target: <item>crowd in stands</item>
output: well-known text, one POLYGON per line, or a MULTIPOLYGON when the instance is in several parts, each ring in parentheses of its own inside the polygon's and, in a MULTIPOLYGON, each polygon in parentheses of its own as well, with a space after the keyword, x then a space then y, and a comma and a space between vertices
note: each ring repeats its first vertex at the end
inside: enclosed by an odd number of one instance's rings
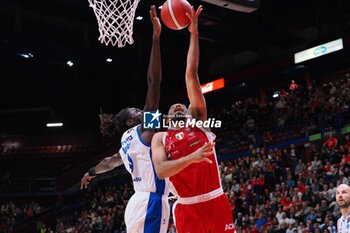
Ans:
POLYGON ((111 232, 116 233, 120 233, 125 232, 124 213, 127 203, 133 192, 132 183, 127 183, 119 186, 115 185, 111 185, 94 190, 82 192, 81 197, 77 203, 75 203, 75 207, 70 206, 67 210, 61 211, 63 216, 58 219, 55 232, 60 233, 66 233, 95 232, 107 233, 111 232), (73 214, 66 214, 73 211, 73 214))
POLYGON ((338 133, 343 125, 350 122, 350 79, 345 79, 320 85, 314 83, 306 87, 300 83, 297 88, 287 91, 283 89, 279 93, 278 97, 265 103, 261 103, 258 98, 251 97, 243 101, 237 101, 231 105, 221 110, 211 110, 210 115, 222 120, 224 127, 215 132, 218 136, 217 144, 221 155, 230 154, 251 148, 253 146, 269 145, 296 138, 308 136, 317 133, 324 133, 332 126, 338 133))
POLYGON ((43 208, 37 203, 32 201, 32 202, 21 204, 16 204, 12 202, 1 202, 0 205, 0 233, 8 233, 12 232, 14 225, 19 222, 25 220, 27 220, 38 214, 42 212, 43 208))
POLYGON ((319 146, 312 146, 312 152, 311 161, 306 161, 304 147, 283 149, 276 148, 268 151, 262 149, 253 155, 221 163, 222 179, 223 186, 231 201, 237 232, 285 232, 289 233, 322 232, 336 232, 336 221, 341 214, 335 202, 336 187, 342 183, 349 184, 350 174, 350 142, 348 134, 340 145, 326 143, 319 146))

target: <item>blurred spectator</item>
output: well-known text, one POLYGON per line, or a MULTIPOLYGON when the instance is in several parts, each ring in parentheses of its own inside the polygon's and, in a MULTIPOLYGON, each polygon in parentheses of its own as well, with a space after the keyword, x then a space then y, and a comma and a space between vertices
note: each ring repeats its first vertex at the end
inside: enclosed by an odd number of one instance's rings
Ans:
POLYGON ((8 232, 12 232, 13 228, 15 225, 17 223, 24 220, 29 220, 36 215, 41 213, 43 209, 39 204, 33 201, 22 204, 16 204, 13 202, 0 202, 0 229, 2 228, 5 230, 1 231, 0 230, 1 233, 3 232, 7 233, 8 232))
POLYGON ((295 174, 298 174, 304 171, 306 167, 302 160, 300 159, 299 158, 297 165, 295 167, 295 171, 294 169, 295 174))
POLYGON ((294 80, 291 80, 291 83, 289 87, 290 91, 294 91, 299 88, 298 84, 296 84, 294 80))
POLYGON ((338 140, 332 135, 334 134, 330 134, 328 139, 323 143, 324 147, 329 148, 327 149, 332 149, 336 147, 338 144, 338 140))

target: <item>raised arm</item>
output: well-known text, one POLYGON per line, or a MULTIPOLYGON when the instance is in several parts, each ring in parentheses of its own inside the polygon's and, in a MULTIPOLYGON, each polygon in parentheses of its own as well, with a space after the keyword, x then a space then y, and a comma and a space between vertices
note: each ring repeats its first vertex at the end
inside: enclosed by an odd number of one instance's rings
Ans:
MULTIPOLYGON (((156 9, 153 4, 149 12, 151 21, 153 25, 153 33, 152 46, 150 58, 147 75, 147 79, 148 87, 145 105, 143 111, 153 111, 157 110, 159 106, 160 94, 160 89, 162 77, 161 66, 160 42, 161 26, 159 19, 157 16, 156 9)), ((142 124, 139 129, 140 131, 141 137, 145 143, 150 144, 155 131, 148 129, 144 129, 142 124)), ((141 121, 143 122, 143 117, 141 121)))
POLYGON ((189 110, 188 114, 194 118, 202 120, 206 120, 207 118, 206 102, 202 92, 198 75, 199 57, 198 24, 198 18, 202 10, 202 6, 199 6, 195 13, 193 6, 191 13, 186 15, 192 20, 188 28, 190 33, 190 43, 187 58, 187 64, 185 77, 186 81, 186 86, 189 99, 190 103, 189 110))
POLYGON ((152 140, 152 160, 158 177, 161 179, 175 175, 193 163, 197 163, 205 161, 212 164, 212 161, 206 157, 213 154, 214 143, 207 143, 203 146, 192 153, 184 157, 174 160, 168 160, 167 157, 162 140, 164 132, 160 132, 155 134, 152 140))
POLYGON ((87 188, 88 185, 92 179, 96 177, 97 174, 101 174, 109 171, 119 166, 124 163, 123 162, 121 157, 118 152, 112 156, 104 158, 97 166, 91 168, 88 172, 84 174, 83 178, 81 180, 81 189, 87 188))
POLYGON ((148 87, 145 105, 144 107, 144 111, 151 111, 155 110, 159 107, 160 93, 160 87, 162 78, 161 65, 160 41, 161 25, 159 19, 157 15, 155 6, 153 4, 149 12, 151 21, 153 25, 153 33, 152 46, 150 58, 147 75, 147 79, 148 87))

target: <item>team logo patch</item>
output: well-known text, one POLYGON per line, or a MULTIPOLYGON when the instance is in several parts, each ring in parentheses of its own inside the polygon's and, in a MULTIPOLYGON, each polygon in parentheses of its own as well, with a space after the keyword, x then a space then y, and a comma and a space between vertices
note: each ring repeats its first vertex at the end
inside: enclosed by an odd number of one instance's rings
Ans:
POLYGON ((175 136, 178 140, 182 140, 184 137, 184 133, 182 132, 175 134, 175 136))

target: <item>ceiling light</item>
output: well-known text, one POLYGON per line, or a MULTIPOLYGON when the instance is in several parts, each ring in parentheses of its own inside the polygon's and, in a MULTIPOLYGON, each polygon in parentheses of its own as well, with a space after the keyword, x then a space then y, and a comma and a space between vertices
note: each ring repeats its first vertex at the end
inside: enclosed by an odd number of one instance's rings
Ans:
POLYGON ((33 56, 33 54, 29 53, 20 53, 19 56, 20 56, 27 59, 30 58, 34 57, 33 56))
POLYGON ((106 61, 110 63, 111 62, 114 60, 111 58, 107 58, 106 61))
POLYGON ((137 15, 136 20, 142 20, 144 18, 142 16, 138 16, 137 15))
POLYGON ((29 55, 27 54, 20 54, 20 56, 22 56, 24 58, 29 58, 29 55))
POLYGON ((67 65, 71 67, 75 64, 73 62, 69 60, 68 62, 67 60, 67 65))
POLYGON ((162 9, 162 6, 159 6, 158 9, 162 9))
POLYGON ((63 123, 61 122, 55 122, 51 123, 47 123, 46 126, 49 127, 62 127, 63 125, 63 123))

